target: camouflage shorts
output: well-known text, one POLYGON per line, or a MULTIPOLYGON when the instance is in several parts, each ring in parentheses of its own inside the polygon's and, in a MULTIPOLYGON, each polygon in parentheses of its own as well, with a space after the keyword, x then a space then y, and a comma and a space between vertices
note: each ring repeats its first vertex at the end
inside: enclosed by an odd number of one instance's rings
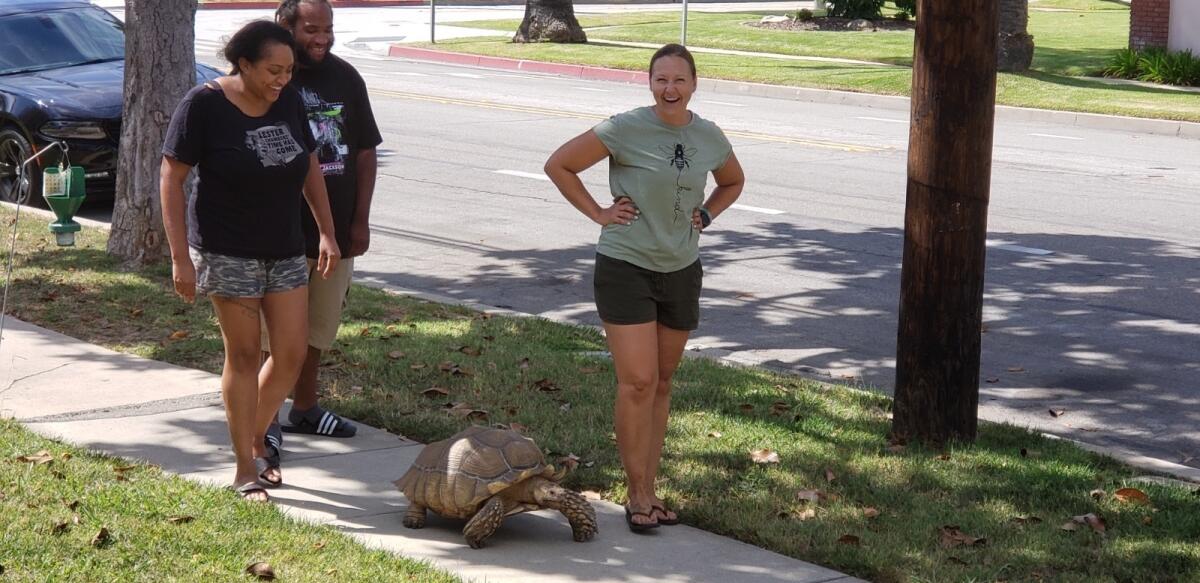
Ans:
POLYGON ((306 258, 302 255, 284 259, 259 259, 235 257, 208 252, 191 247, 188 251, 196 270, 197 290, 201 294, 225 297, 248 298, 260 298, 269 293, 285 292, 308 285, 308 270, 306 258))

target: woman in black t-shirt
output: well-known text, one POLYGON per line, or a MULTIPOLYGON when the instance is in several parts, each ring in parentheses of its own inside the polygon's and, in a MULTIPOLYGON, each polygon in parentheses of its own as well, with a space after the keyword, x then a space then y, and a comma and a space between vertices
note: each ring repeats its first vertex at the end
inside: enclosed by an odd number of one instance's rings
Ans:
POLYGON ((269 456, 263 440, 268 427, 297 378, 306 353, 308 268, 301 222, 302 198, 306 200, 318 225, 320 241, 316 269, 324 278, 334 270, 339 258, 327 194, 300 95, 288 87, 295 59, 290 32, 275 23, 255 20, 235 33, 223 53, 232 66, 231 74, 190 90, 174 112, 164 145, 160 186, 164 223, 171 252, 175 292, 191 303, 197 291, 210 296, 221 328, 225 350, 222 390, 237 467, 233 486, 244 498, 267 502, 265 487, 278 486, 282 481, 277 454, 269 456), (260 320, 266 324, 272 356, 260 367, 260 320), (194 194, 185 200, 183 183, 194 166, 199 177, 194 194))

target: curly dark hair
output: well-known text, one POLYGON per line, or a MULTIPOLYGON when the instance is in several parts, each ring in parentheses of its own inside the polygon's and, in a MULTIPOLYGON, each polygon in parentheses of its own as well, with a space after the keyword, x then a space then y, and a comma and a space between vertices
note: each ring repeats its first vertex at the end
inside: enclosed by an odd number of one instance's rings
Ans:
POLYGON ((321 4, 330 5, 328 0, 281 0, 276 10, 275 15, 276 21, 290 27, 294 27, 299 16, 299 6, 302 4, 321 4))
POLYGON ((266 47, 272 43, 277 43, 290 48, 295 45, 290 31, 276 23, 265 20, 256 20, 248 23, 235 33, 227 43, 223 51, 223 56, 232 66, 230 74, 235 75, 240 73, 239 60, 244 59, 252 63, 256 62, 263 58, 266 47))

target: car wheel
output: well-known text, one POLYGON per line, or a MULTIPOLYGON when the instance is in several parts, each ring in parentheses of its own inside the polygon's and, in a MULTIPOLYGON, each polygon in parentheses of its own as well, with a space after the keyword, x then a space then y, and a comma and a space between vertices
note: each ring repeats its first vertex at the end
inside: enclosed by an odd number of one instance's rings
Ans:
POLYGON ((37 164, 29 164, 30 171, 24 176, 18 176, 20 165, 34 153, 30 144, 21 133, 11 128, 0 130, 0 200, 16 203, 40 205, 41 197, 30 194, 40 191, 41 177, 37 170, 37 164))

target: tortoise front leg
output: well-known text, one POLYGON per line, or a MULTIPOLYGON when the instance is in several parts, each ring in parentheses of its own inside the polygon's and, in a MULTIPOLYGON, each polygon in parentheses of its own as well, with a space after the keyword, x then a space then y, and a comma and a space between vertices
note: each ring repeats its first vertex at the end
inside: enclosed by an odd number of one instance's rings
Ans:
POLYGON ((425 526, 427 507, 413 502, 410 503, 402 522, 405 527, 415 529, 419 529, 425 526))
POLYGON ((500 496, 492 496, 467 524, 463 531, 465 538, 470 546, 477 549, 482 547, 485 539, 491 536, 499 527, 506 513, 505 501, 500 496))
POLYGON ((585 542, 592 539, 598 531, 598 527, 595 516, 595 510, 585 497, 580 494, 550 482, 543 481, 536 485, 535 497, 542 505, 559 511, 566 517, 570 524, 573 532, 573 537, 576 542, 585 542))

